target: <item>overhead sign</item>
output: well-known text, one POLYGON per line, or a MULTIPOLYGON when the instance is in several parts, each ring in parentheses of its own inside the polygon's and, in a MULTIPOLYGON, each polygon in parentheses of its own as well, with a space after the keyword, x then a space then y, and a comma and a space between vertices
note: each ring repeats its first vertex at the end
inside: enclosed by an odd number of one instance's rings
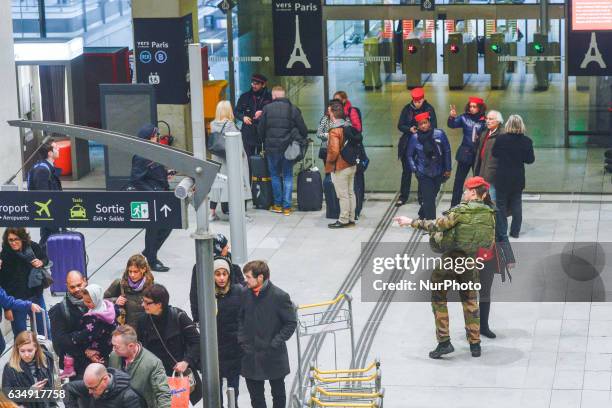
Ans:
POLYGON ((134 18, 134 27, 135 58, 137 79, 139 83, 146 83, 155 85, 157 102, 163 104, 185 104, 189 102, 188 56, 187 47, 193 40, 192 14, 177 18, 134 18))
POLYGON ((280 76, 323 76, 323 48, 322 37, 323 25, 321 0, 272 0, 273 16, 275 75, 280 76))
POLYGON ((572 20, 571 29, 575 31, 587 31, 608 30, 612 30, 612 2, 609 0, 571 0, 571 18, 572 20))
POLYGON ((570 10, 571 8, 568 37, 568 76, 612 76, 612 2, 608 0, 570 0, 570 10))
POLYGON ((186 204, 175 197, 173 192, 109 192, 27 191, 18 192, 0 192, 0 226, 27 227, 109 228, 139 228, 160 227, 174 229, 187 228, 186 204))

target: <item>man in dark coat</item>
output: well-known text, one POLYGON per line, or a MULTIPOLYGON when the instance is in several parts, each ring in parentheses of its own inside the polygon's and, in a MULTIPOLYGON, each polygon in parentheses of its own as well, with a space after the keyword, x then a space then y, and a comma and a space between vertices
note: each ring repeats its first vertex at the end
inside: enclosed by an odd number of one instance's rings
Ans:
POLYGON ((295 140, 303 146, 307 138, 308 131, 300 110, 285 97, 285 91, 281 86, 273 87, 272 93, 273 101, 265 106, 258 127, 258 132, 264 139, 264 144, 273 191, 274 203, 270 210, 277 213, 291 214, 291 197, 293 185, 293 166, 295 161, 286 159, 284 153, 288 146, 295 140))
POLYGON ((240 96, 234 109, 236 118, 243 122, 241 130, 244 149, 248 156, 257 154, 262 141, 258 134, 257 127, 265 105, 272 101, 272 96, 270 92, 266 87, 267 79, 263 74, 254 74, 251 78, 251 89, 240 96))
MULTIPOLYGON (((169 186, 168 181, 169 173, 165 166, 135 154, 132 159, 132 166, 129 184, 131 189, 141 191, 169 191, 169 186)), ((158 252, 161 247, 170 234, 172 230, 170 229, 154 227, 155 228, 146 228, 145 237, 145 247, 142 253, 147 259, 152 271, 161 272, 165 272, 169 271, 169 267, 165 266, 157 257, 158 252)), ((145 125, 138 131, 138 138, 148 140, 155 143, 159 143, 159 132, 158 128, 152 125, 145 125)))
MULTIPOLYGON (((59 177, 61 174, 62 169, 54 166, 54 162, 59 156, 59 148, 55 142, 46 142, 40 148, 39 153, 41 158, 30 170, 27 177, 28 190, 33 191, 62 191, 62 186, 59 177)), ((48 237, 52 234, 60 232, 60 229, 56 227, 41 227, 39 244, 44 248, 48 237)))
POLYGON ((60 368, 65 370, 64 375, 76 374, 70 378, 73 380, 81 379, 89 361, 77 346, 72 343, 72 334, 82 330, 80 323, 82 317, 88 310, 83 301, 83 290, 86 286, 87 282, 80 272, 76 271, 70 271, 66 277, 66 282, 67 292, 64 299, 50 309, 49 314, 53 346, 55 351, 58 356, 60 368), (73 368, 64 366, 64 359, 66 355, 71 356, 74 362, 73 368))
POLYGON ((127 408, 146 408, 146 404, 144 400, 130 385, 130 376, 122 371, 112 368, 107 368, 98 363, 92 363, 86 368, 83 380, 68 383, 62 387, 66 392, 64 403, 66 408, 77 408, 81 407, 96 408, 114 408, 118 407, 127 408))
POLYGON ((251 261, 243 267, 248 288, 243 295, 238 330, 238 341, 244 353, 242 360, 241 375, 245 377, 253 408, 266 408, 264 389, 265 379, 270 382, 274 408, 284 408, 286 401, 284 378, 290 371, 287 348, 285 343, 292 337, 297 325, 297 318, 294 306, 288 294, 270 282, 270 272, 267 264, 263 261, 251 261))
POLYGON ((417 133, 417 123, 415 116, 425 112, 429 112, 431 125, 433 128, 437 128, 437 120, 434 108, 425 100, 425 96, 423 88, 414 88, 411 92, 412 102, 406 105, 401 112, 398 124, 398 128, 402 133, 398 145, 398 157, 401 161, 402 165, 402 174, 401 181, 400 196, 396 204, 397 207, 404 205, 407 201, 409 196, 412 176, 412 172, 406 158, 406 152, 410 138, 413 134, 417 133))

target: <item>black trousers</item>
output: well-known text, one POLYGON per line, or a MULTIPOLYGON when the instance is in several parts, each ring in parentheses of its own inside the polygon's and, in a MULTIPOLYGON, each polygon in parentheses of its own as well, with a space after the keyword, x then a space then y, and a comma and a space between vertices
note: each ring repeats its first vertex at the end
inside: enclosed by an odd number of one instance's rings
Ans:
POLYGON ((46 243, 49 236, 53 234, 58 233, 60 232, 60 228, 45 227, 41 227, 43 228, 40 228, 40 238, 39 245, 44 248, 46 248, 46 243))
POLYGON ((453 188, 451 203, 451 207, 455 206, 460 203, 464 189, 464 183, 469 173, 473 166, 470 164, 468 164, 457 162, 457 166, 455 178, 453 188))
MULTIPOLYGON (((222 212, 225 214, 229 214, 229 203, 227 202, 221 202, 221 204, 222 212)), ((216 210, 217 208, 218 203, 213 201, 210 201, 209 206, 211 210, 216 210)))
POLYGON ((510 229, 510 233, 517 236, 520 232, 522 221, 522 190, 510 191, 506 191, 502 189, 496 189, 497 197, 496 205, 498 210, 497 219, 497 223, 499 227, 499 234, 506 238, 508 233, 507 211, 510 210, 512 218, 510 229))
POLYGON ((405 202, 408 200, 410 192, 412 176, 412 172, 409 165, 407 160, 404 157, 402 160, 401 158, 402 168, 400 195, 399 200, 405 202))
MULTIPOLYGON (((252 408, 267 408, 265 397, 264 380, 252 380, 247 378, 246 381, 247 387, 250 395, 252 408)), ((270 384, 273 401, 273 408, 285 408, 286 402, 286 395, 284 377, 273 380, 268 380, 270 384)))
POLYGON ((493 260, 480 271, 480 277, 481 289, 479 293, 480 321, 480 328, 489 329, 489 316, 491 301, 491 290, 494 279, 495 271, 494 263, 497 261, 493 260))
POLYGON ((421 206, 418 213, 419 217, 423 219, 432 220, 436 218, 436 205, 435 201, 441 186, 442 176, 430 177, 425 175, 421 175, 418 177, 419 185, 419 198, 421 206))
POLYGON ((354 192, 356 199, 355 217, 359 217, 360 213, 362 209, 365 196, 365 183, 364 170, 359 166, 357 166, 357 170, 354 179, 354 192))
POLYGON ((147 228, 145 234, 145 248, 142 253, 146 258, 150 265, 151 264, 158 260, 157 255, 159 250, 172 231, 171 229, 159 228, 147 228))

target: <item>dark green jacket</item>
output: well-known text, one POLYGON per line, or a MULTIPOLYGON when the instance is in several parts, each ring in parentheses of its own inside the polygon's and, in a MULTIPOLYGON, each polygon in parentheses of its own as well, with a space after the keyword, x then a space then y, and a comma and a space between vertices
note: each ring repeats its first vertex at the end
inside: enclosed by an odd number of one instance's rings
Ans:
POLYGON ((161 361, 153 354, 141 346, 141 350, 132 363, 126 369, 124 359, 120 357, 114 352, 111 353, 109 359, 109 366, 123 371, 130 375, 130 386, 145 398, 148 408, 170 408, 171 404, 171 395, 165 370, 161 361))

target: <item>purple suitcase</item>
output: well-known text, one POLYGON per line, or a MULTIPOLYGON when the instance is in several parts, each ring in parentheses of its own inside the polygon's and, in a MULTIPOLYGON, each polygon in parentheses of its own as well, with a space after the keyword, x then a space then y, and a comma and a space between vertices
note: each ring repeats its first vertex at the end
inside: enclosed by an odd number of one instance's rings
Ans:
POLYGON ((87 264, 85 246, 85 239, 82 233, 72 231, 49 235, 47 242, 47 255, 50 261, 52 261, 51 271, 53 282, 50 289, 52 294, 62 294, 66 292, 66 276, 69 271, 74 270, 80 271, 87 278, 87 264))

